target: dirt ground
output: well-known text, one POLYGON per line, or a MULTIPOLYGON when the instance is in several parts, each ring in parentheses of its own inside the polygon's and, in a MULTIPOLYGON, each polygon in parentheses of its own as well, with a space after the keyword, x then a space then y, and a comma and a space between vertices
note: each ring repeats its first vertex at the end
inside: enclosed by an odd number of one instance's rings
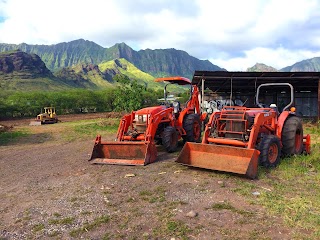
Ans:
MULTIPOLYGON (((158 162, 145 166, 92 165, 88 162, 93 148, 93 139, 77 141, 54 140, 50 139, 41 143, 23 143, 0 146, 0 239, 292 239, 296 231, 285 226, 281 217, 267 214, 267 210, 256 204, 254 193, 250 199, 245 198, 235 191, 239 183, 243 184, 255 182, 256 186, 253 192, 261 190, 259 180, 251 180, 227 174, 182 166, 174 162, 178 153, 167 154, 160 146, 158 150, 158 162)), ((21 126, 29 124, 29 120, 5 121, 6 126, 21 126)), ((78 116, 61 117, 61 121, 71 121, 78 116)), ((99 115, 83 115, 94 118, 99 115)))
MULTIPOLYGON (((113 118, 118 117, 119 119, 122 115, 123 117, 123 113, 115 112, 111 112, 107 113, 95 113, 81 114, 77 114, 59 115, 58 117, 60 122, 68 122, 72 121, 88 119, 103 118, 113 118)), ((34 120, 34 118, 26 118, 24 119, 2 120, 0 118, 0 124, 10 127, 11 126, 24 126, 29 125, 30 121, 34 120)))

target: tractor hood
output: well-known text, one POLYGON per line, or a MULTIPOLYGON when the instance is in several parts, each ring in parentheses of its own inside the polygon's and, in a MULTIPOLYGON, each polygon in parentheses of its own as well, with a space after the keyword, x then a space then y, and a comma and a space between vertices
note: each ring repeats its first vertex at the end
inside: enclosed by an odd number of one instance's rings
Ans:
POLYGON ((167 106, 162 105, 161 106, 149 107, 138 110, 135 113, 136 115, 149 114, 153 115, 167 108, 165 107, 167 106))

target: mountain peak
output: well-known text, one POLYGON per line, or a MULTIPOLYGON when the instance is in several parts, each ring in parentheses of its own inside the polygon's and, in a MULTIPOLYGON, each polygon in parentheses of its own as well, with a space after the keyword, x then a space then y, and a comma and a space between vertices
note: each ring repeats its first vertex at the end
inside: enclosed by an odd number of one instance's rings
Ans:
POLYGON ((303 60, 294 64, 291 66, 286 67, 281 69, 280 71, 290 72, 297 71, 295 72, 304 71, 320 71, 320 57, 314 57, 314 58, 303 60))
POLYGON ((51 76, 52 74, 45 64, 38 55, 34 54, 29 54, 18 49, 6 52, 0 54, 0 72, 8 74, 12 74, 19 73, 20 76, 25 74, 25 78, 34 78, 40 76, 49 75, 51 76))
POLYGON ((255 65, 249 68, 247 68, 247 72, 277 72, 278 70, 272 67, 262 63, 256 63, 255 65))
POLYGON ((123 42, 119 43, 117 43, 113 46, 110 48, 116 48, 124 50, 129 50, 133 51, 133 49, 125 43, 123 42))

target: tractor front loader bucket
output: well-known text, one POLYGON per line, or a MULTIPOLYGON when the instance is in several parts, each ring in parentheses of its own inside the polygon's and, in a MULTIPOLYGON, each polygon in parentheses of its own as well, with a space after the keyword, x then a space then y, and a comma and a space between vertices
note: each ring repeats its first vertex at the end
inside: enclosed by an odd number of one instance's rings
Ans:
POLYGON ((135 141, 129 141, 101 142, 101 136, 97 136, 94 146, 93 150, 92 155, 89 161, 93 164, 102 164, 125 165, 146 165, 155 161, 157 156, 157 151, 156 147, 153 143, 149 142, 135 141))
POLYGON ((254 149, 249 149, 245 148, 210 144, 204 144, 187 142, 184 146, 179 155, 176 161, 181 164, 189 166, 221 171, 235 173, 245 175, 249 178, 256 178, 258 169, 258 165, 259 151, 254 149))

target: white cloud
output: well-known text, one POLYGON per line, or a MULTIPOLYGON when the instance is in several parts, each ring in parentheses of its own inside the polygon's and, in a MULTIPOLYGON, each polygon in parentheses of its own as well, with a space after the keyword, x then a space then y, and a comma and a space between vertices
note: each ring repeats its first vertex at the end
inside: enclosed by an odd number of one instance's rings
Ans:
POLYGON ((0 0, 0 16, 6 20, 0 24, 0 42, 10 43, 51 44, 82 38, 93 41, 105 47, 109 47, 119 42, 125 42, 137 50, 141 49, 174 48, 184 50, 191 55, 201 59, 209 59, 215 64, 230 70, 244 70, 257 62, 261 62, 279 68, 290 65, 307 57, 319 56, 320 42, 320 2, 316 0, 244 0, 240 1, 230 0, 175 0, 139 0, 135 1, 127 0, 82 0, 27 0, 0 0))

